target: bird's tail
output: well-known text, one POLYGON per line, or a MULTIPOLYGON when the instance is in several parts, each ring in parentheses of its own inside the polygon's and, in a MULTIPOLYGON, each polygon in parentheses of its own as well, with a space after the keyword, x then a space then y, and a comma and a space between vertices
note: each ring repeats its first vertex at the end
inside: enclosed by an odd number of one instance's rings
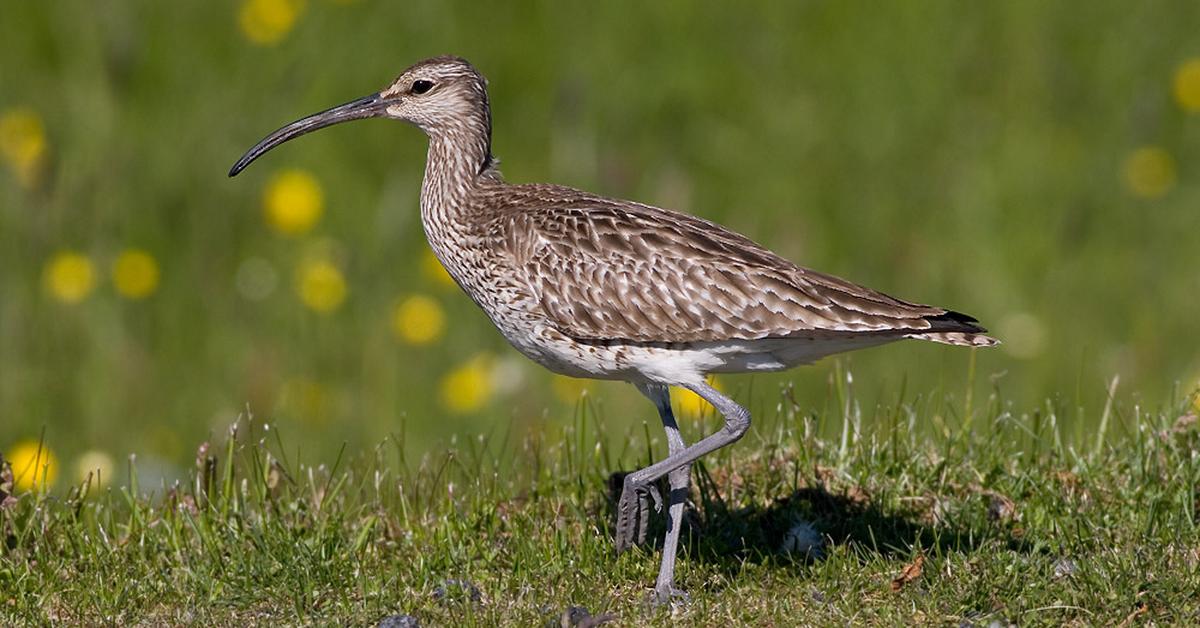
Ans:
POLYGON ((986 335, 987 329, 981 326, 975 318, 959 312, 947 311, 942 314, 924 318, 931 323, 931 327, 928 331, 909 334, 905 337, 959 346, 988 347, 1000 344, 999 340, 986 335))
POLYGON ((929 332, 925 333, 914 333, 904 337, 960 346, 988 347, 1000 344, 999 340, 981 333, 953 332, 929 332))

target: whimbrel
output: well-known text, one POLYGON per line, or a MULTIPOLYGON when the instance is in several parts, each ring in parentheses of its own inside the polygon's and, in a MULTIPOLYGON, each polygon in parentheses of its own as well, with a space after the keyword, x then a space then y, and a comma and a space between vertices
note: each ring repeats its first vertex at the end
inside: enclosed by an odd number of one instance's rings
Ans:
POLYGON ((431 248, 457 284, 469 295, 517 350, 552 371, 568 376, 629 381, 655 404, 666 432, 669 456, 626 476, 618 503, 614 544, 619 552, 644 541, 651 499, 660 508, 654 482, 668 478, 668 525, 655 592, 661 602, 683 594, 674 587, 675 557, 692 462, 743 437, 750 424, 749 411, 705 381, 708 374, 784 370, 833 354, 911 338, 972 347, 996 345, 974 318, 954 311, 903 301, 835 277, 800 267, 737 233, 694 216, 550 184, 509 184, 502 179, 491 152, 491 116, 485 78, 464 59, 444 55, 414 64, 382 91, 298 120, 271 133, 245 153, 229 171, 233 177, 265 152, 293 138, 344 121, 378 116, 413 123, 429 137, 429 147, 420 200, 421 221, 431 248), (687 388, 711 404, 725 419, 723 428, 687 446, 670 409, 669 386, 687 388))

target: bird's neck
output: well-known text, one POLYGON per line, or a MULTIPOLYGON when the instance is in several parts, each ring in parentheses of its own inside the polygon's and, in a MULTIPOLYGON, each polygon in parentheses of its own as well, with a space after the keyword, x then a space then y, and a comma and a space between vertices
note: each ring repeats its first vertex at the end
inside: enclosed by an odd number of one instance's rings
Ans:
POLYGON ((450 130, 441 130, 429 133, 429 146, 421 196, 421 211, 428 231, 429 221, 455 220, 461 218, 460 214, 468 209, 470 193, 479 185, 495 179, 496 175, 490 150, 490 129, 485 120, 480 122, 478 129, 472 124, 450 130))
POLYGON ((486 127, 469 134, 431 133, 420 203, 422 225, 431 248, 447 270, 461 285, 465 285, 464 255, 466 250, 475 246, 482 246, 478 233, 480 205, 478 192, 484 187, 502 183, 490 153, 490 139, 486 127))

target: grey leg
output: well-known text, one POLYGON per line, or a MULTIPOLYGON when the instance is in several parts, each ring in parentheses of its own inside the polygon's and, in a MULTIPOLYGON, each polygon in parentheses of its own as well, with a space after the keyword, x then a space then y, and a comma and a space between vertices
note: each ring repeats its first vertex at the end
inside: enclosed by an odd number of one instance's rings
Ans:
MULTIPOLYGON (((673 583, 675 563, 684 507, 689 493, 688 489, 690 470, 690 463, 668 473, 669 490, 668 503, 668 528, 662 551, 660 571, 656 581, 655 591, 658 603, 668 603, 673 598, 681 597, 685 594, 680 590, 675 588, 673 583)), ((659 386, 653 391, 655 395, 652 399, 658 408, 668 441, 669 455, 673 456, 684 450, 686 446, 672 412, 670 405, 669 390, 664 386, 659 386)))
MULTIPOLYGON (((645 543, 649 519, 649 498, 653 499, 656 512, 661 509, 661 497, 653 484, 631 491, 627 482, 623 487, 618 503, 614 545, 618 554, 638 545, 645 543)), ((637 383, 636 388, 654 403, 667 430, 669 453, 673 454, 676 450, 676 441, 682 443, 670 406, 669 390, 665 385, 637 383)))
POLYGON ((689 447, 685 445, 671 411, 667 387, 660 385, 638 386, 658 407, 668 437, 669 453, 668 458, 626 476, 618 508, 617 535, 616 543, 618 551, 626 549, 632 542, 631 529, 640 521, 643 538, 645 516, 637 517, 646 506, 645 498, 651 483, 667 474, 671 491, 669 498, 669 527, 663 550, 662 563, 656 585, 656 594, 661 603, 681 593, 673 587, 674 563, 684 503, 686 499, 690 464, 704 455, 734 442, 742 437, 750 425, 750 412, 705 383, 687 387, 713 405, 726 419, 722 429, 689 447))

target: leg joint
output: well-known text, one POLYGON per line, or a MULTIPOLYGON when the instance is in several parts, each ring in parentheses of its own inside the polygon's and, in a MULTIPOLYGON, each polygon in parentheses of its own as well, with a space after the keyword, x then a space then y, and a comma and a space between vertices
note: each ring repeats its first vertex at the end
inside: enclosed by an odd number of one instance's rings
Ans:
POLYGON ((725 424, 723 430, 735 440, 740 439, 748 430, 751 423, 751 419, 749 411, 738 406, 735 411, 730 411, 726 416, 725 424))

